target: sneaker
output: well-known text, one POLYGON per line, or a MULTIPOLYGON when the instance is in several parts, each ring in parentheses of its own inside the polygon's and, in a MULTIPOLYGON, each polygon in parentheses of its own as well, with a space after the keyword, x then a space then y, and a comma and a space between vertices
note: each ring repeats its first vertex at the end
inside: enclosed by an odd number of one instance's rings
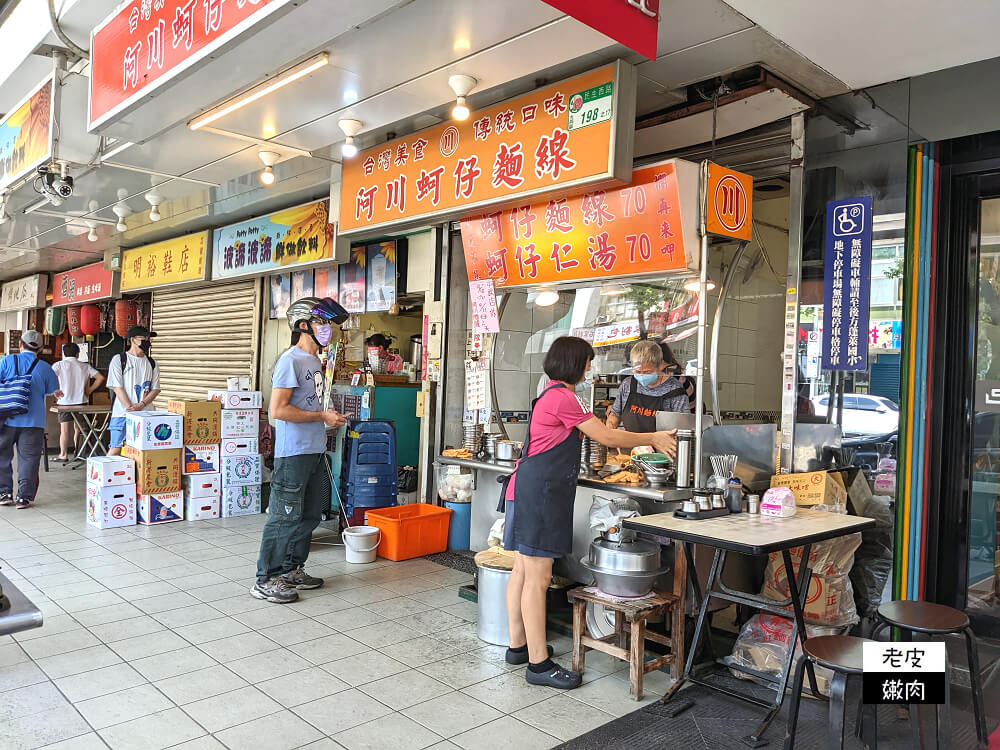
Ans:
POLYGON ((31 501, 24 498, 18 497, 14 506, 18 509, 25 509, 31 507, 31 501))
MULTIPOLYGON (((525 664, 529 662, 529 657, 527 649, 520 651, 514 651, 508 648, 505 655, 505 660, 508 664, 517 665, 525 664)), ((549 658, 553 657, 554 651, 552 646, 548 644, 547 649, 549 658)))
POLYGON ((288 586, 295 589, 304 590, 316 589, 322 586, 324 582, 323 579, 311 576, 306 573, 302 565, 280 576, 288 586))
POLYGON ((281 576, 275 576, 262 583, 258 581, 254 585, 250 590, 250 594, 255 598, 277 603, 290 603, 298 600, 298 594, 296 590, 288 585, 281 576))
POLYGON ((579 687, 582 681, 581 674, 556 666, 552 669, 541 673, 536 673, 529 669, 526 670, 526 680, 529 684, 546 686, 558 689, 567 690, 579 687))
POLYGON ((13 506, 15 503, 14 499, 11 493, 5 492, 0 493, 0 506, 13 506))

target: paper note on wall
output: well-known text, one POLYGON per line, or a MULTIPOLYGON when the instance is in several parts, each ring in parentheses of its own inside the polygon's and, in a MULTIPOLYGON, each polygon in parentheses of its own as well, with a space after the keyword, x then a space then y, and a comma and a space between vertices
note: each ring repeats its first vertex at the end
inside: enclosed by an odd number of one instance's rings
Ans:
POLYGON ((482 279, 469 282, 470 296, 470 307, 472 315, 474 333, 499 333, 499 319, 496 302, 493 278, 482 279))

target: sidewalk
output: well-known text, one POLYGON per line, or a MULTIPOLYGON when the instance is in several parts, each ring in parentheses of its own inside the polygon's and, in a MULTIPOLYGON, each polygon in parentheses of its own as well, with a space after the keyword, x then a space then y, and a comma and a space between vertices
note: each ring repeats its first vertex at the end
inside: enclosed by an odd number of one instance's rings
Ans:
MULTIPOLYGON (((569 694, 525 684, 523 672, 504 663, 504 648, 484 645, 475 635, 476 606, 456 595, 468 575, 421 559, 361 566, 345 564, 343 548, 314 543, 307 570, 326 579, 323 589, 301 592, 298 603, 273 605, 249 597, 263 516, 106 530, 93 529, 84 522, 83 473, 56 466, 42 477, 37 506, 25 511, 0 507, 0 567, 45 613, 43 628, 0 639, 0 749, 47 747, 153 750, 160 748, 286 750, 465 748, 549 748, 642 706, 629 699, 626 666, 596 653, 588 654, 585 685, 569 694)), ((666 674, 650 674, 646 681, 646 703, 666 687, 666 674)), ((558 660, 568 667, 569 638, 554 637, 558 660)), ((336 540, 320 528, 313 542, 336 540)))

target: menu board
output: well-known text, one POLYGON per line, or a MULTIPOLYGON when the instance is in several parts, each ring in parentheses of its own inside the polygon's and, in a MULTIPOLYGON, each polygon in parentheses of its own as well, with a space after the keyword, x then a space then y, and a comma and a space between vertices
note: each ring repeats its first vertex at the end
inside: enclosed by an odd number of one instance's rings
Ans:
POLYGON ((390 241, 371 245, 366 248, 367 284, 367 313, 388 311, 396 301, 396 246, 395 242, 390 241))
MULTIPOLYGON (((364 313, 366 302, 365 288, 366 284, 366 274, 364 265, 353 259, 352 262, 339 264, 339 302, 348 313, 364 313)), ((352 248, 352 257, 356 257, 355 252, 358 248, 352 248)), ((360 248, 361 252, 365 252, 365 248, 360 248)))
POLYGON ((469 281, 470 297, 470 305, 472 316, 474 333, 498 333, 500 329, 493 278, 469 281))

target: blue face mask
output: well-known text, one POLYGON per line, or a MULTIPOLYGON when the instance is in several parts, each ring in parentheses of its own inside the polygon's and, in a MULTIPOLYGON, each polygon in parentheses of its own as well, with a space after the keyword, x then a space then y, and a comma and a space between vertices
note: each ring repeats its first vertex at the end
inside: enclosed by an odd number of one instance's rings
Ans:
POLYGON ((657 373, 642 374, 634 373, 633 376, 639 384, 645 387, 649 387, 655 384, 659 376, 657 373))

